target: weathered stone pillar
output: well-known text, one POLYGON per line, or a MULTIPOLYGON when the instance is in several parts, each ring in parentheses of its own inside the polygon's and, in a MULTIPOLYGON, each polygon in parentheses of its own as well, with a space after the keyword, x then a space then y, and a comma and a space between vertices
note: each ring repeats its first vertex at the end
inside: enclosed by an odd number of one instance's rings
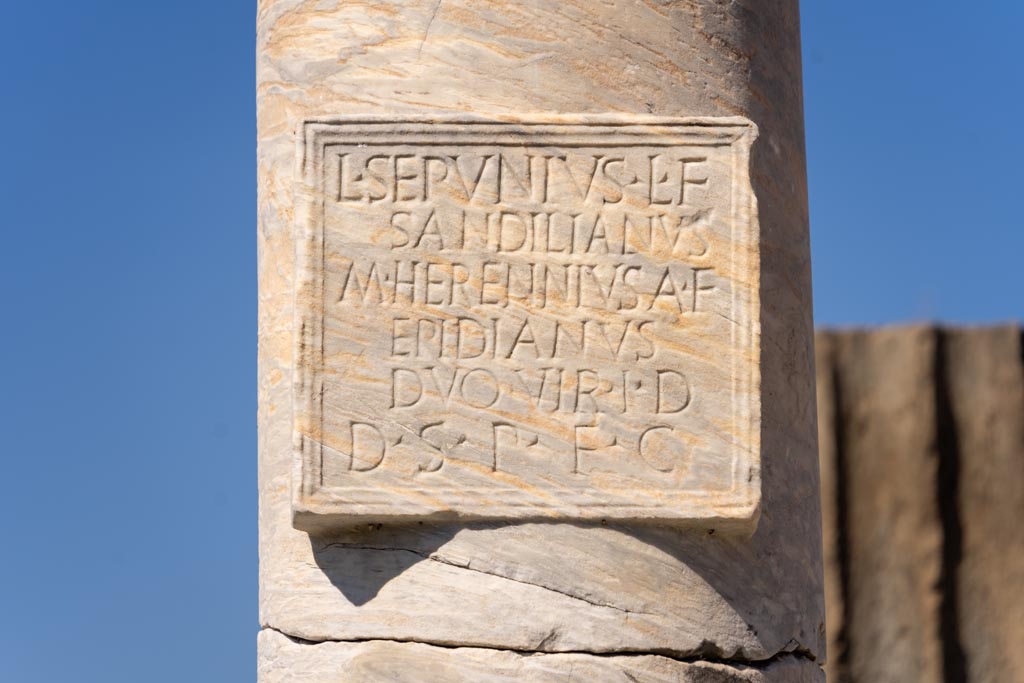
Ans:
POLYGON ((1024 668, 1024 653, 1018 645, 1024 633, 1024 529, 1018 521, 1024 502, 1024 347, 1020 326, 957 328, 914 325, 866 330, 821 331, 816 339, 829 647, 828 679, 832 683, 985 683, 1017 679, 1024 668))
POLYGON ((339 681, 820 681, 824 639, 811 304, 797 0, 650 1, 261 0, 258 12, 260 561, 260 681, 339 681))

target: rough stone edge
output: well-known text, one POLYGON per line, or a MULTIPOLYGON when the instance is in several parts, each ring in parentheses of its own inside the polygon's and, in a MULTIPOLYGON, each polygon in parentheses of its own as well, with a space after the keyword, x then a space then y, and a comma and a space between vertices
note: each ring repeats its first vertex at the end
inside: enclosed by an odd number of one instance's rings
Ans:
MULTIPOLYGON (((391 654, 412 654, 425 664, 440 661, 447 667, 464 667, 466 674, 473 674, 472 667, 481 665, 480 657, 494 658, 494 681, 539 681, 530 674, 523 677, 522 666, 527 665, 566 666, 571 679, 574 664, 582 664, 606 668, 609 675, 621 674, 635 683, 655 682, 655 678, 647 678, 647 673, 663 681, 662 673, 671 673, 673 683, 825 683, 825 674, 819 663, 798 652, 782 652, 762 661, 715 660, 699 658, 678 658, 652 653, 606 653, 572 652, 551 653, 468 646, 443 646, 412 641, 379 640, 343 641, 337 640, 317 642, 295 638, 272 628, 262 628, 258 635, 258 682, 263 683, 297 680, 310 682, 342 680, 336 677, 349 673, 344 668, 360 655, 375 654, 381 663, 392 662, 391 654), (517 665, 514 669, 500 669, 500 663, 517 665), (640 679, 634 674, 638 671, 645 675, 640 679)), ((426 683, 428 678, 414 679, 426 683)))

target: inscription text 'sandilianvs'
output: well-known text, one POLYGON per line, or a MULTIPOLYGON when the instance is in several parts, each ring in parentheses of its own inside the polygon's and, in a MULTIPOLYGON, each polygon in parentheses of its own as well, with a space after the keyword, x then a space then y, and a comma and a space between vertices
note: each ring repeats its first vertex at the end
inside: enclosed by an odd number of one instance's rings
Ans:
POLYGON ((417 519, 651 519, 749 527, 755 518, 760 498, 759 267, 756 205, 748 176, 749 152, 757 131, 746 119, 676 119, 633 117, 551 117, 512 121, 343 119, 307 121, 300 129, 301 186, 297 227, 299 268, 295 392, 296 458, 293 506, 297 526, 417 519))

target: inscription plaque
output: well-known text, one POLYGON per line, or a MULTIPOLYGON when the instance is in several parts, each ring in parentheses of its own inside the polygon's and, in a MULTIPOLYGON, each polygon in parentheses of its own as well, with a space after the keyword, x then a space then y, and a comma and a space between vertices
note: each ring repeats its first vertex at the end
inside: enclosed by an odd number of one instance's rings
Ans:
POLYGON ((296 303, 294 521, 300 529, 363 522, 435 519, 523 519, 656 520, 750 527, 760 501, 759 269, 757 211, 747 169, 756 127, 742 118, 548 117, 508 120, 340 118, 307 121, 301 126, 297 201, 298 281, 296 303))

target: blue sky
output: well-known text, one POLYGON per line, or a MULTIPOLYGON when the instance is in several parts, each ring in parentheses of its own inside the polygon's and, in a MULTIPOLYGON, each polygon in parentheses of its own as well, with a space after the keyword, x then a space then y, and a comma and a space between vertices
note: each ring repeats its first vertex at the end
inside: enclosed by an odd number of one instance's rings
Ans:
MULTIPOLYGON (((8 3, 1 31, 4 157, 0 170, 4 261, 0 285, 8 294, 0 351, 7 360, 0 410, 5 441, 0 516, 0 681, 98 681, 249 681, 254 680, 257 582, 255 401, 256 303, 253 29, 254 2, 237 0, 157 2, 54 0, 8 3)), ((964 3, 804 0, 804 54, 816 316, 827 324, 861 324, 928 319, 974 322, 1020 319, 1022 312, 1024 225, 1019 212, 1024 104, 1019 47, 1024 5, 1014 0, 964 3)))
POLYGON ((988 0, 965 4, 941 0, 925 3, 912 2, 804 0, 802 12, 815 313, 819 324, 884 323, 912 320, 936 320, 970 323, 1022 319, 1024 285, 1024 219, 1015 205, 1023 182, 1024 139, 1016 129, 1024 117, 1024 63, 1019 48, 1024 16, 1024 2, 988 0))

